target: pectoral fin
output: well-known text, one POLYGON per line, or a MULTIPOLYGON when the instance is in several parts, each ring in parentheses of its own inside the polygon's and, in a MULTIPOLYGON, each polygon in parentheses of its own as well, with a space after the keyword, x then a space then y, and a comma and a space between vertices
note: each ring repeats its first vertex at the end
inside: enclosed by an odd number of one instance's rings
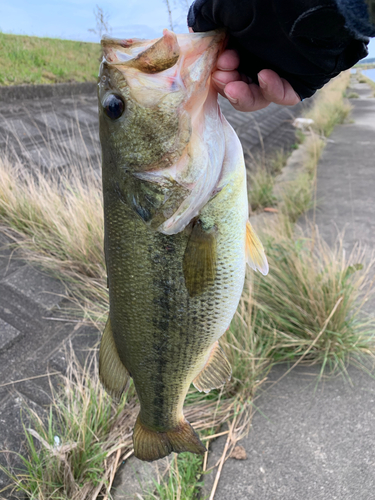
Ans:
POLYGON ((203 293, 213 282, 216 276, 217 264, 217 254, 216 247, 217 229, 214 227, 208 230, 204 229, 200 220, 194 223, 183 258, 183 268, 186 286, 189 293, 190 297, 194 297, 203 293))
POLYGON ((253 270, 258 270, 264 275, 268 275, 269 268, 263 245, 256 234, 249 221, 247 221, 246 230, 246 251, 247 263, 253 270))
POLYGON ((232 370, 229 362, 217 341, 216 341, 212 349, 208 359, 204 367, 197 377, 194 379, 193 384, 199 391, 207 393, 211 390, 223 386, 231 377, 232 370))
POLYGON ((130 376, 127 370, 120 360, 113 337, 110 320, 109 317, 101 340, 99 356, 99 374, 100 380, 106 390, 114 399, 119 400, 123 392, 125 391, 130 380, 130 376))

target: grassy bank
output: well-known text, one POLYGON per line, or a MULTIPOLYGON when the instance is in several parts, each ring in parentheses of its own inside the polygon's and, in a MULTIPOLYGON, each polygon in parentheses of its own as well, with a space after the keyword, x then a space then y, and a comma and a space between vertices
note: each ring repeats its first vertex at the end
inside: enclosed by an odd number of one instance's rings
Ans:
POLYGON ((100 50, 99 44, 81 42, 66 40, 6 34, 0 32, 0 85, 41 84, 46 84, 68 82, 78 82, 95 81, 98 73, 100 50))
MULTIPOLYGON (((333 371, 343 369, 350 360, 359 362, 362 355, 375 352, 370 325, 361 319, 361 304, 358 299, 370 286, 370 265, 365 265, 361 252, 346 255, 339 243, 335 249, 327 248, 316 231, 309 235, 300 233, 294 224, 300 214, 313 204, 313 189, 316 178, 316 166, 324 141, 323 134, 328 134, 349 112, 343 97, 346 74, 321 92, 312 111, 315 130, 305 138, 306 152, 301 176, 288 185, 278 201, 269 191, 261 200, 275 204, 278 215, 273 225, 264 229, 262 238, 270 264, 270 274, 266 277, 249 271, 237 313, 221 342, 233 369, 232 380, 220 391, 212 391, 207 396, 192 389, 186 398, 185 415, 207 444, 222 431, 228 440, 222 462, 250 427, 254 396, 274 364, 286 361, 293 365, 301 362, 320 363, 333 371), (223 423, 229 423, 229 430, 221 429, 223 423)), ((0 221, 18 248, 22 248, 27 257, 62 278, 69 287, 72 298, 80 308, 79 313, 102 329, 108 307, 105 266, 102 252, 103 224, 100 182, 96 175, 90 175, 94 166, 71 157, 72 171, 69 179, 46 178, 41 172, 36 178, 5 158, 0 161, 0 221)), ((62 379, 64 392, 55 392, 51 412, 44 422, 35 416, 27 435, 28 451, 24 458, 26 471, 14 478, 14 483, 32 499, 96 499, 100 492, 108 499, 115 471, 124 458, 132 455, 132 429, 138 410, 136 395, 131 387, 119 407, 115 407, 98 382, 96 368, 82 370, 70 353, 71 361, 67 376, 62 379), (59 439, 58 448, 54 447, 56 435, 59 439)), ((155 485, 143 498, 165 500, 196 499, 207 460, 187 454, 169 460, 169 473, 158 478, 155 485)), ((263 194, 265 184, 259 181, 263 194)))

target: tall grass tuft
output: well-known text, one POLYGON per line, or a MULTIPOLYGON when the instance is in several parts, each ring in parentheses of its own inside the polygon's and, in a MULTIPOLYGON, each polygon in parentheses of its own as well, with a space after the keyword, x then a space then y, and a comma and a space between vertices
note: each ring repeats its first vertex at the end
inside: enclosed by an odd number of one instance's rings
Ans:
MULTIPOLYGON (((103 210, 101 188, 101 180, 99 174, 99 155, 92 159, 88 154, 85 160, 77 160, 72 153, 66 150, 59 150, 60 136, 56 135, 49 138, 50 154, 65 155, 70 167, 62 173, 46 173, 40 164, 33 164, 29 168, 17 159, 10 160, 8 156, 0 156, 0 225, 13 241, 15 246, 25 254, 29 260, 41 265, 58 277, 64 279, 73 294, 79 301, 80 307, 92 312, 95 318, 99 318, 107 311, 108 297, 106 285, 106 275, 103 246, 103 210)), ((82 151, 86 148, 82 140, 82 151)))
POLYGON ((367 319, 361 311, 365 302, 369 297, 374 277, 373 259, 365 265, 364 251, 356 247, 348 257, 343 248, 342 238, 338 240, 333 248, 329 247, 315 230, 309 238, 301 234, 293 239, 284 232, 278 234, 274 231, 263 239, 270 265, 270 272, 266 280, 257 273, 254 277, 254 293, 262 328, 276 339, 276 347, 273 351, 273 357, 275 361, 295 360, 302 357, 309 362, 322 364, 322 371, 327 366, 331 371, 344 370, 350 360, 359 361, 364 354, 374 354, 374 322, 367 319))
POLYGON ((334 79, 319 92, 312 108, 306 114, 306 118, 310 118, 314 120, 312 127, 317 133, 327 137, 331 134, 336 124, 343 123, 343 122, 350 112, 351 108, 350 103, 346 100, 344 98, 345 91, 349 84, 350 78, 350 72, 346 71, 334 79))
POLYGON ((252 211, 256 211, 266 207, 275 206, 276 200, 273 194, 274 180, 273 176, 269 173, 263 168, 260 168, 254 173, 250 174, 249 179, 250 188, 249 193, 249 202, 252 211))
POLYGON ((105 493, 110 488, 119 459, 118 451, 131 444, 131 428, 135 422, 134 403, 134 392, 131 387, 119 406, 115 407, 99 382, 96 352, 90 355, 82 368, 70 346, 66 356, 68 361, 67 374, 60 379, 60 386, 57 388, 51 384, 52 403, 49 411, 44 419, 28 408, 30 419, 29 427, 25 429, 27 454, 20 457, 23 464, 23 471, 5 471, 12 478, 17 490, 26 494, 28 498, 42 500, 79 500, 95 498, 101 493, 105 493))

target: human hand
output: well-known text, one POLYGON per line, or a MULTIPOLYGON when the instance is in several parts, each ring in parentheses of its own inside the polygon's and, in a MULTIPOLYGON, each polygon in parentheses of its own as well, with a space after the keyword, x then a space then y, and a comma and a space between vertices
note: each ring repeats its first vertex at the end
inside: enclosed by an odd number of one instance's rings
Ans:
POLYGON ((259 85, 252 83, 251 79, 245 75, 237 71, 240 61, 238 53, 234 50, 229 49, 224 51, 217 60, 217 69, 212 76, 213 84, 216 90, 224 97, 226 97, 235 109, 246 112, 255 111, 266 107, 272 102, 282 105, 291 106, 297 104, 301 99, 289 83, 283 78, 279 77, 277 73, 269 69, 263 69, 258 74, 259 85))
POLYGON ((331 0, 291 0, 287 2, 281 2, 277 0, 195 0, 190 7, 188 15, 188 26, 195 32, 207 32, 211 30, 226 28, 229 39, 229 47, 239 52, 225 51, 219 59, 218 71, 214 75, 216 88, 222 95, 234 98, 233 106, 238 110, 251 111, 264 107, 271 102, 287 105, 291 105, 311 96, 331 79, 342 71, 351 67, 368 53, 366 47, 368 39, 353 34, 335 2, 331 0), (254 84, 259 79, 259 86, 254 84))

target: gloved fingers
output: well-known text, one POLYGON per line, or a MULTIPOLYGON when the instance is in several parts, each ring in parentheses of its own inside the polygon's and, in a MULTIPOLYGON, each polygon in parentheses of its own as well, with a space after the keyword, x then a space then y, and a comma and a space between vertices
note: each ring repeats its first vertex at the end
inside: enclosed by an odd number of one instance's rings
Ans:
POLYGON ((277 73, 271 70, 266 69, 259 72, 258 75, 259 86, 264 97, 268 101, 283 105, 294 105, 300 102, 300 98, 289 83, 285 79, 280 77, 277 73))

